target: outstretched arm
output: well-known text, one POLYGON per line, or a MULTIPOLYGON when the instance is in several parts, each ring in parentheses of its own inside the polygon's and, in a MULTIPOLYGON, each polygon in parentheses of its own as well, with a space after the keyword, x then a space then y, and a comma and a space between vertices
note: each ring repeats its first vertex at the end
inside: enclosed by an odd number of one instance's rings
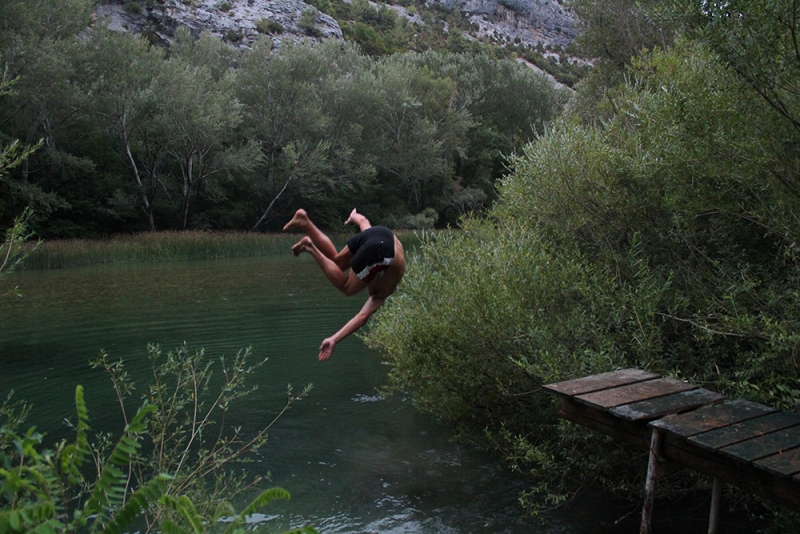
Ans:
POLYGON ((318 357, 319 361, 327 360, 331 355, 337 343, 363 326, 371 315, 375 313, 381 306, 386 299, 370 296, 360 311, 337 332, 332 336, 323 340, 318 357))

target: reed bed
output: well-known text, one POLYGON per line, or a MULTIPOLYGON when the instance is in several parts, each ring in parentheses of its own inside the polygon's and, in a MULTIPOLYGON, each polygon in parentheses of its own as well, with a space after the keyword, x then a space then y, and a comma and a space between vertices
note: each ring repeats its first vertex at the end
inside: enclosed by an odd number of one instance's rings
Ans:
POLYGON ((262 256, 291 253, 291 245, 300 238, 294 234, 262 234, 238 232, 178 231, 142 233, 99 240, 76 239, 44 241, 35 247, 29 243, 30 252, 22 265, 22 269, 49 269, 100 264, 146 262, 156 262, 262 256))
MULTIPOLYGON (((37 247, 32 243, 26 244, 29 254, 19 269, 55 269, 99 264, 178 261, 263 256, 281 254, 291 254, 291 246, 300 238, 300 234, 265 234, 237 232, 181 231, 183 232, 167 231, 142 233, 99 240, 78 239, 43 241, 37 247)), ((419 239, 410 231, 397 232, 407 250, 418 245, 419 239)), ((341 247, 350 234, 334 235, 332 241, 341 247)))

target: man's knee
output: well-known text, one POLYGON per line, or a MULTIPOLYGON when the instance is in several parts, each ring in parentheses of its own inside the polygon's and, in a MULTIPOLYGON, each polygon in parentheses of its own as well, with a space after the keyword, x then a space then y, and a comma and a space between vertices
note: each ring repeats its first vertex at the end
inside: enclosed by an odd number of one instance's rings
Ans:
POLYGON ((340 270, 345 271, 350 267, 350 262, 353 256, 349 249, 346 245, 345 248, 336 255, 333 259, 334 262, 340 270))

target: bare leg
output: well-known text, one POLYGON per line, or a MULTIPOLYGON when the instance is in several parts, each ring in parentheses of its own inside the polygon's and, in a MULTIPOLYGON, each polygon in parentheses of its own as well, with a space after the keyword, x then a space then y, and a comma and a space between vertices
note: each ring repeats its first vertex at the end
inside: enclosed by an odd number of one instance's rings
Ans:
POLYGON ((308 236, 305 236, 292 247, 292 252, 296 256, 303 252, 309 253, 316 261, 329 281, 338 289, 348 296, 352 295, 366 287, 366 284, 351 272, 350 275, 345 274, 333 260, 321 253, 308 236))
MULTIPOLYGON (((283 231, 294 229, 299 229, 305 233, 310 239, 318 250, 328 258, 333 259, 337 256, 337 251, 330 238, 317 228, 307 215, 306 211, 302 209, 298 209, 292 219, 284 226, 283 231)), ((302 240, 291 249, 296 256, 299 252, 295 253, 295 247, 299 245, 302 240)))
POLYGON ((357 225, 362 232, 367 229, 371 227, 369 220, 363 215, 357 212, 355 208, 354 208, 345 222, 345 225, 352 223, 357 225))

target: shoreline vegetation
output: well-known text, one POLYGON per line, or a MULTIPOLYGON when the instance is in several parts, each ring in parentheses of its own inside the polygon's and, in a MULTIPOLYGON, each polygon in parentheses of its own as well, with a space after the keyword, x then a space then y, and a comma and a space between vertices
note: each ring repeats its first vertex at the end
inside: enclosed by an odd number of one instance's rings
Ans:
MULTIPOLYGON (((30 242, 24 245, 22 253, 27 255, 17 270, 31 270, 56 269, 105 264, 161 262, 252 257, 280 254, 291 255, 291 247, 299 238, 299 234, 260 233, 225 231, 172 231, 148 232, 110 237, 103 239, 81 239, 45 240, 38 243, 30 242)), ((413 247, 419 240, 413 231, 396 231, 404 243, 413 247)), ((343 232, 333 235, 333 242, 342 245, 349 234, 343 232)))

